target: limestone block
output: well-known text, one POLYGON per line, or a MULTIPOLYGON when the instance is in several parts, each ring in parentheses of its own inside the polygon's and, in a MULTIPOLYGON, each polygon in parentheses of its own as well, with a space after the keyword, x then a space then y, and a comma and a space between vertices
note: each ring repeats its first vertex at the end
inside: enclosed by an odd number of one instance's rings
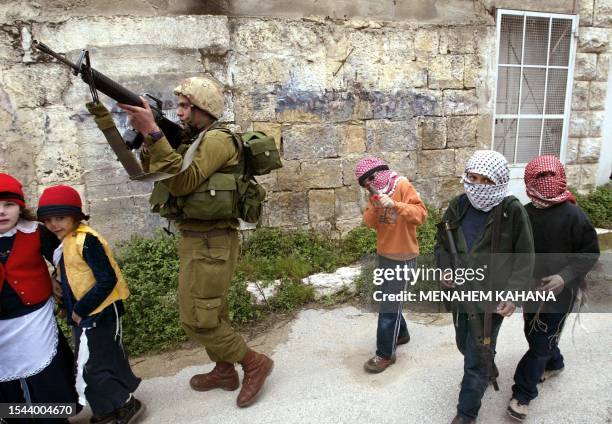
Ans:
POLYGON ((442 150, 424 150, 419 153, 418 162, 418 174, 419 178, 423 178, 441 176, 449 176, 454 174, 455 168, 455 153, 453 149, 444 149, 442 150))
POLYGON ((594 26, 598 26, 610 28, 612 27, 612 0, 595 0, 594 6, 593 23, 594 26))
POLYGON ((428 69, 428 87, 431 89, 441 89, 452 88, 459 89, 463 88, 464 72, 464 57, 461 55, 440 55, 431 59, 428 69))
POLYGON ((340 237, 344 237, 352 230, 362 225, 362 218, 352 218, 354 219, 340 220, 336 220, 336 228, 340 233, 340 237))
POLYGON ((234 87, 247 91, 251 91, 256 87, 265 87, 269 85, 280 84, 289 80, 293 62, 299 58, 290 59, 283 55, 267 53, 253 53, 247 56, 238 56, 235 64, 229 63, 228 71, 233 75, 234 87))
POLYGON ((278 170, 275 170, 266 175, 256 177, 257 182, 262 186, 267 193, 274 191, 280 191, 279 189, 277 176, 278 174, 278 170))
POLYGON ((410 104, 413 117, 414 116, 442 116, 443 98, 442 90, 427 90, 424 89, 420 90, 411 90, 412 98, 410 104))
POLYGON ((423 202, 430 206, 439 207, 439 200, 437 194, 439 183, 438 178, 426 176, 426 178, 420 177, 417 180, 411 181, 417 191, 423 202))
POLYGON ((416 120, 412 119, 406 121, 374 120, 366 121, 367 152, 394 151, 414 150, 417 148, 416 125, 416 120))
POLYGON ((283 125, 282 130, 283 144, 284 150, 283 155, 285 160, 296 159, 321 158, 338 157, 340 141, 338 134, 338 130, 335 126, 328 124, 295 124, 293 125, 283 125))
POLYGON ((278 192, 278 193, 269 193, 266 205, 268 221, 268 225, 272 227, 299 227, 308 223, 308 197, 307 193, 301 192, 278 192))
POLYGON ((335 195, 334 190, 309 190, 308 195, 309 221, 312 223, 333 219, 335 211, 335 195))
POLYGON ((277 177, 278 189, 282 191, 302 191, 304 187, 304 177, 301 170, 301 163, 296 160, 282 160, 283 167, 277 170, 277 177))
POLYGON ((440 200, 441 204, 448 204, 448 202, 458 195, 464 192, 463 184, 458 177, 449 177, 441 180, 440 185, 438 192, 438 196, 440 200))
POLYGON ((478 55, 472 54, 467 54, 463 56, 464 58, 464 73, 463 86, 466 88, 473 88, 481 84, 483 77, 481 73, 483 70, 483 64, 484 60, 478 55))
POLYGON ((604 110, 605 108, 607 92, 607 82, 598 82, 592 81, 590 84, 589 99, 588 104, 590 110, 604 110))
POLYGON ((601 148, 602 138, 583 138, 580 142, 580 148, 577 159, 577 163, 585 164, 586 163, 598 163, 601 148))
POLYGON ((18 26, 6 26, 0 30, 0 57, 2 61, 13 62, 13 63, 21 61, 21 55, 24 53, 20 43, 21 39, 21 35, 18 26))
POLYGON ((569 164, 565 166, 567 185, 572 187, 576 187, 580 188, 581 165, 577 164, 569 164))
POLYGON ((609 70, 610 66, 611 56, 610 54, 599 54, 598 56, 596 70, 596 81, 608 81, 609 70))
POLYGON ((306 161, 302 162, 301 167, 305 187, 310 189, 343 187, 342 172, 342 161, 339 159, 323 159, 325 160, 311 161, 306 161))
POLYGON ((353 154, 353 155, 342 156, 342 180, 344 186, 354 186, 358 185, 358 183, 354 173, 357 163, 364 157, 368 154, 353 154))
POLYGON ((469 27, 455 26, 440 31, 439 54, 456 53, 473 53, 475 50, 479 40, 476 39, 475 34, 475 27, 469 27))
POLYGON ((344 220, 344 221, 361 220, 361 210, 360 205, 362 202, 364 197, 363 190, 357 183, 352 185, 335 189, 335 209, 334 213, 337 222, 344 220))
POLYGON ((430 55, 432 56, 438 53, 440 38, 438 31, 434 28, 419 28, 416 33, 414 41, 414 46, 417 56, 426 55, 430 55))
POLYGON ((476 92, 476 90, 444 90, 443 99, 443 110, 445 115, 473 115, 478 114, 479 104, 476 92))
POLYGON ((232 31, 232 46, 235 51, 248 54, 255 52, 279 52, 290 50, 306 55, 320 52, 323 47, 323 41, 317 33, 315 25, 301 21, 273 20, 263 20, 248 18, 239 18, 234 20, 235 25, 232 31))
POLYGON ((565 164, 573 164, 578 163, 578 156, 580 148, 580 144, 581 138, 573 138, 569 137, 567 142, 565 154, 565 164))
POLYGON ((446 118, 440 117, 419 117, 417 120, 417 138, 422 149, 445 149, 447 142, 447 122, 446 118))
POLYGON ((590 164, 580 165, 580 170, 581 174, 580 179, 580 189, 585 191, 589 191, 593 190, 596 184, 596 180, 599 166, 597 163, 590 164))
POLYGON ((412 31, 406 30, 397 30, 386 29, 382 48, 383 57, 382 59, 384 64, 407 64, 415 60, 416 56, 412 31))
POLYGON ((366 151, 366 135, 365 126, 361 123, 356 123, 354 124, 348 124, 339 126, 340 145, 339 150, 340 155, 344 155, 356 153, 362 153, 366 151))
POLYGON ((586 81, 574 81, 573 85, 572 96, 572 105, 571 107, 573 111, 585 111, 589 109, 588 105, 589 89, 590 82, 586 81))
POLYGON ((609 46, 608 30, 607 28, 581 27, 579 33, 578 48, 581 53, 594 53, 603 52, 607 50, 609 46))
POLYGON ((589 112, 572 112, 570 118, 569 137, 585 137, 589 135, 590 127, 589 112))
POLYGON ((276 112, 277 96, 274 94, 257 90, 252 91, 244 94, 239 94, 234 97, 234 104, 237 122, 238 121, 242 123, 252 121, 272 121, 276 120, 276 112))
POLYGON ((0 84, 11 100, 11 103, 17 107, 35 107, 42 106, 46 104, 56 104, 61 103, 61 95, 69 83, 68 78, 68 69, 57 64, 35 64, 30 66, 16 65, 0 73, 0 84))
POLYGON ((451 148, 462 147, 476 147, 477 143, 477 135, 479 131, 479 126, 482 120, 480 116, 450 116, 448 119, 447 146, 451 148))
POLYGON ((85 47, 113 47, 147 45, 154 44, 158 46, 176 49, 206 49, 220 53, 228 52, 230 44, 228 21, 226 16, 196 15, 191 16, 145 17, 103 17, 71 18, 60 24, 33 23, 33 38, 42 40, 53 49, 60 52, 68 52, 78 50, 85 47))
POLYGON ((583 81, 590 81, 596 78, 597 74, 597 54, 591 53, 577 53, 574 74, 574 80, 583 81))
POLYGON ((109 243, 114 244, 120 241, 129 239, 133 233, 145 236, 150 236, 163 225, 166 225, 165 219, 163 223, 158 214, 151 213, 148 200, 149 194, 142 195, 111 198, 89 199, 87 203, 91 217, 90 222, 91 226, 105 236, 109 243), (129 226, 129 231, 126 231, 126 226, 129 226))
POLYGON ((281 150, 281 125, 277 123, 271 122, 253 122, 253 131, 259 131, 263 132, 269 136, 272 136, 279 151, 281 150))
POLYGON ((379 87, 382 90, 394 90, 412 88, 421 88, 427 86, 427 70, 421 63, 415 62, 411 62, 404 64, 398 64, 394 63, 382 65, 380 66, 379 87))
POLYGON ((584 0, 579 2, 579 16, 580 22, 579 20, 581 26, 592 26, 593 20, 594 4, 595 0, 584 0))
POLYGON ((477 148, 460 148, 455 150, 455 165, 454 174, 457 178, 463 176, 468 161, 473 155, 477 148))
POLYGON ((605 111, 598 111, 596 112, 591 112, 589 119, 589 129, 588 136, 593 137, 601 137, 603 134, 603 126, 605 122, 605 111))
POLYGON ((417 175, 417 151, 400 151, 398 152, 385 152, 378 154, 389 166, 393 170, 399 174, 404 176, 411 180, 415 179, 417 175))

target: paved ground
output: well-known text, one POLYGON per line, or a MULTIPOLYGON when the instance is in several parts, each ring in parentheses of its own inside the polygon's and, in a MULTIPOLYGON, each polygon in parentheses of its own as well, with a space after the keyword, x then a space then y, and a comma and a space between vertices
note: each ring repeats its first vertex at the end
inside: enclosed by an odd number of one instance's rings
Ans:
MULTIPOLYGON (((136 395, 147 404, 147 412, 142 422, 153 423, 271 423, 449 423, 453 417, 462 373, 462 358, 454 346, 452 322, 449 315, 409 314, 409 327, 413 341, 399 348, 397 363, 380 375, 369 375, 362 370, 362 363, 373 353, 376 316, 349 306, 331 310, 304 310, 287 328, 287 336, 270 352, 276 365, 259 402, 247 409, 238 409, 235 405, 236 392, 215 391, 206 393, 193 392, 188 387, 188 379, 193 373, 210 371, 212 365, 184 368, 174 376, 145 379, 136 395)), ((584 423, 595 424, 612 423, 612 314, 582 314, 581 319, 588 333, 578 325, 574 326, 575 317, 571 318, 561 341, 561 348, 566 358, 567 368, 563 374, 541 386, 540 396, 531 406, 527 423, 584 423)), ((479 423, 499 423, 512 422, 506 417, 505 409, 511 393, 512 375, 516 365, 526 348, 522 330, 522 317, 517 314, 503 324, 498 344, 497 363, 500 369, 500 393, 489 389, 484 398, 479 423)))

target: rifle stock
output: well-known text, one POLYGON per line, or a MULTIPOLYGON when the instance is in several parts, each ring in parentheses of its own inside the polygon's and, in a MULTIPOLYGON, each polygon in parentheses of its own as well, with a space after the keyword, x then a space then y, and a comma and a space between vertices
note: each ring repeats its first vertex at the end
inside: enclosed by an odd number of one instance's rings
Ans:
MULTIPOLYGON (((44 53, 51 56, 72 69, 75 75, 80 75, 82 80, 91 87, 93 87, 117 102, 134 106, 144 107, 140 96, 103 74, 94 69, 83 64, 81 59, 78 64, 71 61, 64 56, 54 51, 46 45, 35 40, 33 42, 34 47, 44 53)), ((156 122, 174 149, 181 143, 180 137, 181 126, 165 117, 160 104, 150 104, 156 122)), ((138 149, 142 143, 143 139, 142 135, 137 132, 129 129, 124 136, 124 140, 130 149, 138 149)))

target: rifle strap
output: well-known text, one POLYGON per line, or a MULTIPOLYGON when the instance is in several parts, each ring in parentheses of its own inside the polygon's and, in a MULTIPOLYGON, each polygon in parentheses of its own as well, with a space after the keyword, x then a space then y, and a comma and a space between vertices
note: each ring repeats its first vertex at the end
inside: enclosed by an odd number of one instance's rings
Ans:
MULTIPOLYGON (((489 276, 488 280, 489 286, 489 290, 492 290, 493 286, 493 276, 495 272, 494 265, 495 254, 498 253, 501 235, 501 223, 503 216, 503 208, 502 204, 497 205, 493 211, 493 218, 491 238, 491 254, 489 264, 489 276)), ((484 317, 483 340, 483 344, 490 346, 491 342, 492 313, 490 307, 486 307, 484 317)))
POLYGON ((91 102, 86 104, 87 109, 94 117, 96 124, 103 133, 107 141, 113 150, 118 159, 129 175, 131 179, 139 179, 145 174, 139 161, 127 147, 114 123, 111 114, 101 102, 91 102))

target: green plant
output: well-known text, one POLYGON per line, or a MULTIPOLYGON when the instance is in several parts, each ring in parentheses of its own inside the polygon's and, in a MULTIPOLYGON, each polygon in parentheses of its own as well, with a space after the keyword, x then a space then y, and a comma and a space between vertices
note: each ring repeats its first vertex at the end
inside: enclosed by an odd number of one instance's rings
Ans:
POLYGON ((596 227, 607 228, 612 228, 612 183, 610 183, 598 187, 589 193, 583 195, 573 191, 577 200, 577 204, 585 211, 590 218, 592 222, 596 227))
POLYGON ((118 246, 117 259, 130 288, 130 296, 126 303, 126 312, 123 323, 125 345, 131 354, 139 354, 147 351, 167 348, 187 339, 179 323, 179 313, 177 293, 178 285, 178 270, 177 239, 160 233, 152 238, 134 237, 118 246))
POLYGON ((276 293, 269 301, 270 306, 274 311, 290 312, 302 305, 310 302, 314 300, 314 289, 312 286, 301 284, 303 283, 290 280, 283 280, 279 286, 276 293))

